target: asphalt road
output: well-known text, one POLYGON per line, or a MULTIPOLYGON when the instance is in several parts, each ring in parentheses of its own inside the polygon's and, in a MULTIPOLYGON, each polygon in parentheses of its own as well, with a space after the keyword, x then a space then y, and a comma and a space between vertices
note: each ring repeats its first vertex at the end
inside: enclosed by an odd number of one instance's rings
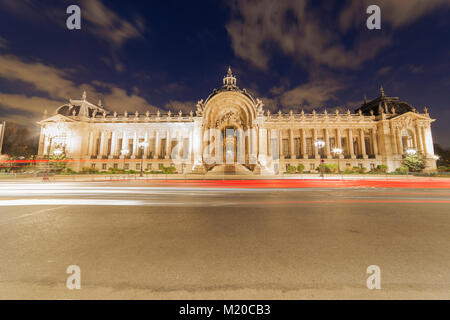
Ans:
POLYGON ((385 299, 450 298, 450 189, 344 188, 261 189, 188 187, 133 182, 25 183, 4 183, 0 183, 0 298, 57 299, 101 298, 150 299, 202 299, 206 298, 251 299, 354 299, 385 299), (81 290, 67 290, 66 285, 68 265, 78 265, 81 269, 81 290), (368 265, 378 265, 381 270, 381 290, 369 290, 366 286, 368 265))

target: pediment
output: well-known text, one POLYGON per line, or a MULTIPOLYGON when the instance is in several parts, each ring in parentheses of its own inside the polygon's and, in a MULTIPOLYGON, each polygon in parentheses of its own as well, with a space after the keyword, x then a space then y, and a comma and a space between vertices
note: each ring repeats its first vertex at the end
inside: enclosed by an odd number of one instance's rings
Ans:
POLYGON ((431 119, 430 117, 423 114, 421 114, 413 112, 408 112, 391 118, 391 120, 395 122, 398 121, 404 121, 408 119, 413 120, 424 120, 433 122, 436 119, 431 119))
POLYGON ((70 118, 60 114, 56 114, 46 119, 42 120, 36 123, 41 124, 55 122, 76 122, 76 121, 70 118))

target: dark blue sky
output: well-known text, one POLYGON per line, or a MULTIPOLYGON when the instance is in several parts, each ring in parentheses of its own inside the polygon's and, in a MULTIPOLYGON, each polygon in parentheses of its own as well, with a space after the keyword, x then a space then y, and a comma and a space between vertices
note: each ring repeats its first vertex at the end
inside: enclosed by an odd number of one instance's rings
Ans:
POLYGON ((188 112, 200 98, 205 99, 213 88, 220 86, 227 67, 231 66, 238 79, 238 85, 248 89, 272 111, 304 108, 308 112, 314 109, 355 108, 365 94, 370 99, 378 96, 380 84, 384 87, 386 94, 399 97, 421 111, 425 105, 437 120, 433 125, 434 141, 449 147, 450 55, 450 0, 314 1, 111 1, 101 0, 68 1, 0 0, 0 105, 1 119, 23 123, 36 121, 45 108, 52 112, 69 97, 78 98, 85 89, 91 102, 101 99, 108 110, 133 112, 157 109, 188 112), (82 30, 70 31, 65 27, 66 9, 69 4, 78 4, 81 8, 82 30), (367 4, 377 4, 381 7, 382 30, 366 29, 367 4))

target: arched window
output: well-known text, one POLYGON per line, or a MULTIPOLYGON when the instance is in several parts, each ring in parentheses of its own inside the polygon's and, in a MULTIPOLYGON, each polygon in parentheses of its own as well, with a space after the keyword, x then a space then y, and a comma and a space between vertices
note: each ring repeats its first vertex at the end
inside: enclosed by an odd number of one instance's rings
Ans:
POLYGON ((414 148, 413 137, 413 135, 411 131, 407 129, 403 129, 401 133, 402 139, 403 151, 414 148))

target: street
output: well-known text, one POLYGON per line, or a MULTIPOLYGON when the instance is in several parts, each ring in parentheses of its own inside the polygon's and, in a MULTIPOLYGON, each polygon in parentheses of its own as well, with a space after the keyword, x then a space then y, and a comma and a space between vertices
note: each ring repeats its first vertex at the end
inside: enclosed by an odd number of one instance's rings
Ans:
POLYGON ((434 188, 327 187, 273 188, 221 187, 219 181, 214 187, 203 185, 185 185, 173 182, 146 182, 126 181, 104 182, 0 182, 0 299, 222 299, 409 299, 450 299, 450 189, 434 188), (70 264, 81 267, 81 290, 66 289, 67 268, 70 264), (381 269, 381 290, 368 290, 366 268, 375 264, 381 269))

